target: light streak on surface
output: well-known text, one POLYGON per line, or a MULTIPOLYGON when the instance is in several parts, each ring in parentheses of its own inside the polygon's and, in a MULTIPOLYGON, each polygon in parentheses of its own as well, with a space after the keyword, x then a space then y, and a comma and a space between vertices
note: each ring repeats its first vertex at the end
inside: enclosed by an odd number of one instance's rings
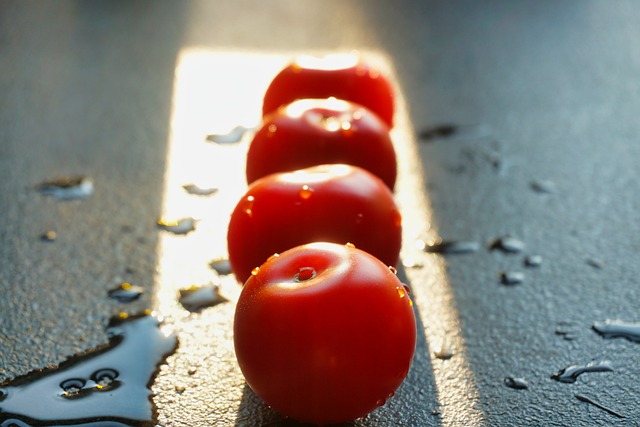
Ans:
MULTIPOLYGON (((235 304, 241 288, 232 276, 219 276, 207 266, 211 260, 226 256, 226 230, 230 213, 246 189, 244 167, 249 131, 240 143, 218 144, 205 141, 207 135, 227 132, 238 127, 252 128, 260 122, 262 95, 273 76, 293 58, 294 54, 272 54, 221 52, 198 49, 184 49, 179 56, 175 76, 170 136, 168 144, 161 219, 168 222, 187 217, 197 218, 195 230, 181 236, 159 230, 157 275, 154 308, 179 332, 180 346, 175 356, 168 360, 168 369, 159 376, 154 388, 160 390, 174 387, 180 372, 195 364, 204 367, 196 371, 208 385, 193 392, 187 386, 180 401, 156 399, 160 421, 168 421, 190 411, 192 419, 202 408, 203 401, 215 403, 215 411, 207 411, 203 423, 222 425, 237 424, 247 411, 243 378, 235 361, 232 334, 232 321, 235 304), (222 295, 231 301, 194 315, 179 306, 177 299, 179 289, 210 282, 218 284, 222 295), (219 188, 215 195, 204 197, 190 194, 182 187, 187 184, 219 188)), ((399 176, 396 187, 396 199, 403 216, 404 236, 402 258, 416 260, 424 268, 406 268, 417 310, 421 318, 429 350, 433 354, 445 339, 455 355, 445 362, 429 354, 434 375, 442 426, 482 424, 482 414, 474 408, 478 394, 467 359, 453 294, 446 275, 445 263, 440 256, 427 254, 414 245, 417 238, 435 239, 437 234, 428 221, 433 217, 424 186, 422 169, 405 101, 398 89, 396 123, 392 136, 397 150, 399 176)), ((384 56, 373 53, 363 53, 366 58, 393 75, 390 61, 384 56)), ((252 419, 248 423, 261 423, 252 419)))

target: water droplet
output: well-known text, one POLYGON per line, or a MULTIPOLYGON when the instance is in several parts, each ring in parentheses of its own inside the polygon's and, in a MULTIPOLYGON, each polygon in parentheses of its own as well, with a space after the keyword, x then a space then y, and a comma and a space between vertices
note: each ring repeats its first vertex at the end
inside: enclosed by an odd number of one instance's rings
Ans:
POLYGON ((599 372, 612 372, 613 369, 608 361, 601 362, 592 362, 585 365, 572 365, 559 371, 551 376, 551 378, 557 381, 565 383, 575 383, 579 375, 584 373, 599 372))
POLYGON ((588 265, 596 269, 600 269, 604 268, 605 264, 602 260, 594 259, 595 258, 591 258, 586 260, 587 265, 588 265))
POLYGON ((267 260, 268 261, 272 261, 280 257, 279 253, 274 253, 274 254, 270 256, 267 260))
POLYGON ((189 217, 173 221, 170 220, 160 219, 157 222, 157 226, 161 229, 176 234, 187 234, 190 232, 195 230, 196 219, 189 217))
POLYGON ((217 193, 220 189, 213 187, 201 187, 195 184, 183 184, 183 189, 190 194, 194 195, 203 196, 209 196, 217 193))
POLYGON ((357 225, 359 225, 363 223, 364 219, 364 214, 362 213, 358 213, 356 216, 356 221, 355 221, 357 225))
POLYGON ((595 322, 591 328, 606 339, 617 338, 624 338, 631 341, 640 343, 640 323, 625 322, 617 320, 607 320, 603 322, 595 322))
POLYGON ((538 255, 531 255, 524 258, 524 265, 527 267, 536 268, 541 266, 543 261, 542 257, 538 255))
POLYGON ((576 339, 576 325, 569 322, 559 322, 557 327, 555 331, 555 334, 562 337, 565 341, 571 341, 576 339))
POLYGON ((105 368, 97 371, 91 375, 91 379, 96 383, 96 388, 101 391, 105 391, 110 390, 118 386, 119 384, 116 380, 120 373, 113 369, 105 368))
POLYGON ((525 248, 525 244, 520 240, 512 236, 506 236, 499 238, 495 239, 489 243, 489 250, 499 250, 506 253, 518 253, 522 252, 525 248))
POLYGON ((513 377, 509 376, 504 378, 504 385, 510 388, 520 390, 524 389, 528 389, 528 385, 527 381, 523 378, 513 377))
POLYGON ((251 275, 254 276, 256 276, 259 272, 260 271, 260 267, 256 267, 251 271, 251 275))
POLYGON ((546 180, 541 180, 537 181, 534 181, 529 184, 532 190, 538 193, 545 193, 550 194, 556 192, 556 185, 552 181, 546 180))
POLYGON ((179 301, 182 306, 187 310, 191 312, 197 312, 205 308, 211 307, 227 301, 229 301, 219 293, 219 286, 212 284, 205 286, 193 286, 179 291, 180 296, 179 301))
POLYGON ((406 292, 405 292, 404 288, 397 287, 396 289, 398 294, 401 297, 399 298, 404 298, 406 296, 406 292))
POLYGON ((177 338, 173 335, 167 336, 160 330, 157 318, 146 316, 131 316, 125 320, 118 318, 112 319, 107 330, 109 343, 67 359, 58 366, 32 372, 3 385, 4 399, 0 399, 0 417, 3 427, 17 422, 19 426, 35 425, 104 425, 111 422, 115 425, 153 425, 155 411, 149 386, 153 381, 160 365, 177 348, 177 338), (18 420, 29 420, 27 425, 18 420))
POLYGON ((273 137, 277 130, 277 125, 273 124, 270 124, 267 129, 268 130, 267 137, 273 137))
POLYGON ((458 126, 451 124, 443 124, 425 128, 418 132, 418 138, 423 141, 431 141, 437 139, 446 138, 454 135, 458 131, 458 126))
POLYGON ((479 250, 480 246, 477 242, 473 241, 443 241, 428 245, 424 245, 424 251, 431 253, 450 254, 466 254, 475 252, 479 250))
POLYGON ((386 399, 382 398, 383 399, 379 399, 376 401, 376 405, 378 406, 382 406, 386 403, 386 399))
POLYGON ((302 282, 310 280, 316 277, 316 270, 311 267, 302 267, 304 268, 300 268, 299 272, 294 276, 294 281, 298 282, 302 282))
POLYGON ((92 179, 85 176, 66 176, 43 182, 37 185, 36 188, 41 194, 53 197, 58 200, 65 200, 84 199, 89 197, 93 194, 94 188, 92 179))
POLYGON ((392 266, 388 266, 388 269, 392 274, 397 275, 397 270, 396 268, 392 266))
POLYGON ((81 390, 85 387, 86 383, 85 379, 79 378, 72 378, 64 380, 60 384, 60 388, 63 390, 62 397, 69 398, 74 398, 79 397, 81 390))
POLYGON ((520 284, 526 279, 524 273, 515 271, 506 271, 500 272, 500 279, 501 283, 508 286, 520 284))
POLYGON ((577 394, 574 396, 580 401, 591 404, 592 405, 607 412, 612 415, 622 419, 627 417, 626 416, 616 411, 597 402, 583 395, 577 394))
POLYGON ((249 195, 245 200, 244 211, 249 217, 252 217, 253 213, 253 207, 255 200, 254 196, 249 195))
POLYGON ((228 275, 232 273, 231 266, 228 258, 216 258, 209 263, 209 267, 215 271, 220 275, 228 275))
POLYGON ((435 351, 434 352, 434 356, 439 359, 442 360, 447 360, 452 358, 454 354, 453 350, 448 347, 444 345, 443 346, 435 351))
POLYGON ((423 263, 415 259, 411 258, 403 258, 402 261, 402 266, 409 269, 418 269, 424 267, 423 263))
POLYGON ((46 242, 52 242, 56 240, 57 238, 57 234, 55 231, 51 230, 49 230, 42 234, 41 233, 40 239, 41 241, 46 242))
POLYGON ((108 297, 116 300, 122 303, 126 303, 131 302, 137 299, 141 296, 145 289, 127 282, 124 282, 116 287, 108 291, 108 297))
POLYGON ((348 242, 344 245, 347 247, 353 249, 357 247, 352 243, 348 242))
POLYGON ((228 132, 224 133, 210 134, 206 136, 206 141, 215 143, 220 144, 228 144, 240 142, 247 131, 252 129, 242 126, 236 126, 228 132))
POLYGON ((304 200, 309 199, 312 195, 314 191, 313 188, 305 184, 306 185, 303 185, 299 192, 299 197, 303 199, 304 200))

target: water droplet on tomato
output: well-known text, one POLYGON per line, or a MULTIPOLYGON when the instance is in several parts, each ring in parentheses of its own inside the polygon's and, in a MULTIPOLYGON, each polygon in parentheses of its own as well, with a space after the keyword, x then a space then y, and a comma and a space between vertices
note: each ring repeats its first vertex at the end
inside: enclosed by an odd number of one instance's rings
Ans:
POLYGON ((393 274, 396 275, 397 275, 397 270, 396 268, 392 266, 388 266, 389 271, 393 274))
POLYGON ((277 130, 277 126, 274 124, 270 124, 267 129, 268 130, 267 137, 273 137, 277 130))
POLYGON ((312 195, 314 191, 313 188, 305 184, 306 185, 303 185, 299 192, 299 194, 300 198, 305 199, 303 200, 309 199, 312 195))
POLYGON ((363 223, 364 218, 364 214, 362 213, 358 213, 356 216, 356 224, 358 225, 363 223))
POLYGON ((346 247, 354 249, 355 248, 357 247, 353 244, 354 243, 348 242, 345 245, 346 247))
POLYGON ((396 289, 400 298, 404 298, 406 295, 405 289, 398 287, 396 289))
POLYGON ((386 399, 382 398, 384 399, 379 399, 376 401, 376 405, 378 406, 382 406, 386 403, 386 399))
POLYGON ((302 267, 304 268, 300 268, 299 272, 294 276, 294 280, 297 282, 303 282, 311 279, 315 277, 316 275, 316 270, 311 267, 302 267))
POLYGON ((254 196, 248 196, 245 201, 244 211, 250 218, 253 214, 253 205, 255 200, 254 196))
POLYGON ((259 272, 260 271, 260 267, 256 267, 251 271, 251 275, 254 276, 256 276, 259 272))
POLYGON ((271 261, 279 257, 280 256, 279 253, 274 253, 274 254, 270 256, 267 260, 267 261, 271 261))

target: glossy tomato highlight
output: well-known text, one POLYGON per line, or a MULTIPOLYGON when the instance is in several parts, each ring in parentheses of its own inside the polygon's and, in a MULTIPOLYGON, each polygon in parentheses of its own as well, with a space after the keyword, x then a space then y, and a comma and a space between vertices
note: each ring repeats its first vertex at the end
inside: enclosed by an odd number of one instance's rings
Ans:
POLYGON ((416 323, 408 291, 388 267, 366 252, 349 246, 326 243, 314 243, 291 249, 269 259, 247 281, 237 304, 234 322, 234 342, 238 362, 249 386, 269 405, 283 414, 299 421, 323 424, 342 422, 364 416, 385 403, 400 385, 408 373, 416 346, 416 323))
POLYGON ((273 112, 280 107, 288 104, 298 99, 311 98, 326 98, 333 97, 350 101, 362 105, 371 110, 381 118, 389 127, 393 127, 394 105, 394 97, 393 88, 390 82, 381 72, 365 62, 357 55, 328 55, 324 57, 300 56, 277 74, 270 84, 265 94, 263 104, 263 116, 273 112))
POLYGON ((401 216, 394 202, 393 195, 384 182, 366 170, 355 166, 337 164, 333 165, 322 165, 286 173, 271 174, 252 183, 233 211, 228 228, 227 240, 230 264, 234 273, 239 281, 245 282, 253 269, 261 264, 270 256, 302 244, 320 241, 344 244, 348 242, 380 259, 385 265, 396 266, 401 246, 401 216))
POLYGON ((247 182, 251 183, 257 179, 272 173, 290 171, 321 164, 342 163, 359 166, 371 172, 380 178, 393 190, 397 174, 396 156, 387 125, 368 109, 352 102, 331 98, 329 99, 306 99, 296 101, 266 116, 261 127, 254 136, 250 144, 247 156, 246 170, 247 182))

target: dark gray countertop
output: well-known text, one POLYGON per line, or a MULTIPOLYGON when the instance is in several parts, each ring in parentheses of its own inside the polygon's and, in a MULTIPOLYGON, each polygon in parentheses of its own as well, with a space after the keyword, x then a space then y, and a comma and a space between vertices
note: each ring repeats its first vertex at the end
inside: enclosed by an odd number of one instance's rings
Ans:
MULTIPOLYGON (((407 243, 415 238, 476 241, 482 246, 472 254, 423 256, 424 268, 406 268, 406 278, 414 289, 421 332, 414 367, 396 397, 356 425, 528 425, 640 425, 640 346, 624 339, 605 340, 591 329, 593 323, 610 319, 639 322, 640 184, 640 78, 640 4, 630 1, 487 1, 425 2, 339 1, 317 2, 274 1, 196 2, 46 2, 0 1, 0 333, 0 382, 49 366, 107 341, 107 320, 120 311, 159 310, 180 339, 180 349, 163 366, 153 388, 160 426, 284 424, 246 388, 233 359, 231 330, 232 302, 192 315, 171 302, 176 288, 208 280, 211 272, 167 259, 172 238, 182 250, 188 241, 157 230, 155 222, 161 215, 185 213, 167 207, 166 185, 171 166, 170 143, 189 133, 177 125, 176 70, 187 48, 198 48, 219 55, 202 66, 214 74, 218 64, 238 64, 234 55, 245 54, 251 64, 268 64, 260 55, 283 57, 295 52, 360 49, 380 55, 391 65, 407 106, 398 136, 420 153, 420 168, 409 171, 398 196, 405 209, 412 209, 411 190, 419 191, 421 212, 409 214, 407 243), (96 193, 88 200, 59 202, 35 193, 35 184, 68 173, 92 176, 96 193), (574 385, 554 381, 549 376, 570 365, 609 361, 614 372, 583 374, 574 385), (106 298, 106 291, 123 280, 145 287, 141 300, 125 305, 106 298), (487 248, 491 240, 513 234, 527 245, 521 253, 509 254, 487 248), (413 141, 413 134, 445 123, 458 126, 451 136, 413 141), (524 272, 523 283, 512 287, 500 284, 500 271, 524 272), (448 361, 434 357, 434 345, 447 340, 455 353, 448 361), (528 390, 513 390, 502 383, 506 376, 526 378, 528 390), (626 417, 621 418, 575 398, 584 395, 626 417), (522 265, 527 255, 540 255, 543 261, 537 269, 522 265), (48 229, 58 232, 55 242, 42 242, 39 236, 48 229), (551 186, 548 193, 531 188, 535 183, 551 186)), ((222 182, 239 158, 223 148, 213 152, 213 176, 222 182)), ((200 257, 216 257, 225 238, 212 227, 212 249, 200 257)), ((231 299, 237 287, 226 278, 220 284, 231 299)), ((197 115, 207 106, 206 99, 191 110, 197 115)), ((264 77, 272 62, 255 72, 264 77)), ((234 201, 220 194, 223 208, 234 201)), ((190 239, 206 245, 206 237, 190 239)))

